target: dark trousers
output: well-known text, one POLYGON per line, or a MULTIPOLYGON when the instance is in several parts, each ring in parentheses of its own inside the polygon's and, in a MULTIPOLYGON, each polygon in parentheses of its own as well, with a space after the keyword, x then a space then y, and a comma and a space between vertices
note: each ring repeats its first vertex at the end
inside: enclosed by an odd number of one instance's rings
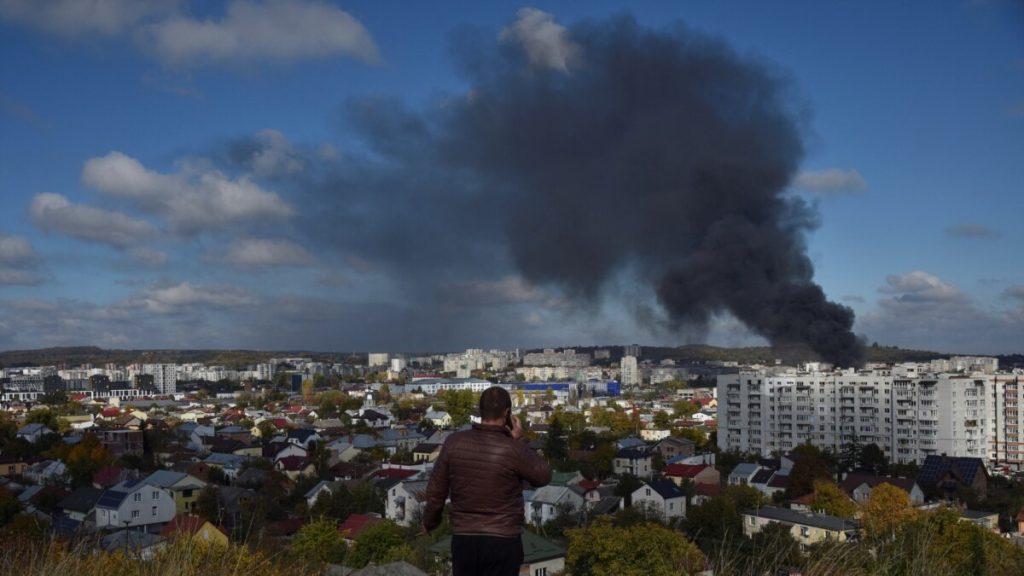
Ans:
POLYGON ((480 535, 456 535, 452 537, 451 545, 453 576, 517 576, 523 560, 523 553, 521 537, 504 537, 480 535))

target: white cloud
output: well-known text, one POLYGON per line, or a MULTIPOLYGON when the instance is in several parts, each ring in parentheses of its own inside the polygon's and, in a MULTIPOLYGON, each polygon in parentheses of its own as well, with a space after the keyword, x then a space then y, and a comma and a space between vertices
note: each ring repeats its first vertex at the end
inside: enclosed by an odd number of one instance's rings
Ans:
POLYGON ((132 218, 120 212, 108 211, 89 206, 71 203, 65 196, 52 193, 42 193, 36 195, 31 202, 29 212, 35 225, 46 232, 55 232, 81 240, 106 244, 121 249, 134 247, 154 237, 157 233, 156 229, 146 221, 132 218))
POLYGON ((187 282, 173 284, 164 284, 145 287, 120 305, 126 308, 138 309, 157 314, 170 314, 186 312, 196 308, 228 308, 252 305, 257 301, 251 294, 229 286, 197 286, 187 282))
POLYGON ((532 328, 539 328, 544 326, 545 322, 543 318, 540 314, 536 312, 532 312, 524 318, 524 323, 528 326, 532 328))
POLYGON ((914 271, 903 275, 891 275, 886 278, 887 284, 879 289, 880 293, 893 294, 894 299, 904 302, 940 302, 961 301, 966 297, 959 289, 924 271, 914 271))
POLYGON ((495 281, 474 281, 448 284, 441 287, 441 297, 455 304, 502 304, 535 303, 547 300, 548 296, 545 291, 528 283, 521 276, 507 276, 495 281))
POLYGON ((174 10, 180 2, 176 0, 0 0, 0 18, 34 27, 50 33, 65 36, 96 34, 111 36, 119 34, 151 17, 164 15, 174 10))
POLYGON ((515 41, 523 47, 531 64, 536 67, 553 69, 568 72, 569 68, 579 60, 581 52, 580 47, 570 41, 567 29, 556 23, 552 14, 530 7, 524 7, 517 12, 517 20, 502 30, 499 37, 502 42, 515 41))
POLYGON ((1024 331, 1024 315, 1018 310, 983 309, 956 287, 922 270, 906 274, 889 276, 886 283, 878 292, 888 295, 880 300, 877 307, 858 318, 856 330, 867 335, 869 340, 891 345, 953 353, 968 353, 991 354, 1019 352, 1020 336, 1024 331))
POLYGON ((178 15, 145 27, 141 33, 141 42, 152 49, 159 58, 166 63, 179 66, 295 60, 345 55, 370 63, 379 62, 380 56, 372 37, 359 21, 339 8, 325 3, 300 0, 271 0, 259 1, 235 0, 229 4, 225 16, 219 20, 200 20, 178 15))
POLYGON ((819 171, 803 171, 797 177, 795 183, 797 187, 822 196, 829 196, 843 194, 853 194, 863 192, 867 187, 866 180, 855 170, 851 169, 847 170, 833 168, 819 171))
POLYGON ((302 246, 291 241, 282 239, 257 239, 249 238, 237 240, 231 243, 223 257, 223 261, 231 265, 246 268, 258 268, 288 266, 306 266, 312 264, 314 259, 302 246))
POLYGON ((23 237, 6 235, 0 235, 0 265, 22 265, 31 262, 36 258, 36 254, 30 242, 23 237))
POLYGON ((281 176, 301 172, 305 167, 305 163, 301 156, 291 145, 282 133, 275 130, 267 129, 256 133, 256 140, 263 146, 255 151, 250 161, 254 172, 259 176, 268 177, 281 176))
POLYGON ((5 235, 0 234, 0 285, 36 285, 41 283, 42 279, 32 271, 36 268, 38 258, 29 240, 19 236, 5 235))
POLYGON ((247 177, 232 179, 220 172, 196 165, 185 165, 178 174, 167 175, 148 170, 139 161, 115 150, 105 156, 87 161, 82 172, 83 183, 107 195, 132 201, 140 209, 166 218, 174 231, 185 234, 221 229, 225 224, 244 223, 264 219, 283 219, 292 215, 293 208, 277 195, 263 189, 247 177))

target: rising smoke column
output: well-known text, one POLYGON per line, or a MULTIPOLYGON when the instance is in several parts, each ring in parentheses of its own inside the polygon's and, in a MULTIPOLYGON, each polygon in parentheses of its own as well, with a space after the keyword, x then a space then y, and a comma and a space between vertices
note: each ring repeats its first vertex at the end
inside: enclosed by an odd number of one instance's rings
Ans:
MULTIPOLYGON (((461 228, 466 245, 494 242, 494 230, 521 276, 535 284, 556 285, 574 297, 596 299, 614 276, 626 269, 638 271, 640 282, 652 288, 673 326, 704 325, 715 315, 727 311, 775 344, 805 343, 827 361, 846 367, 860 364, 863 347, 852 332, 853 310, 828 301, 814 278, 804 239, 817 224, 815 210, 786 191, 803 158, 802 110, 784 76, 756 58, 740 56, 725 43, 678 25, 662 30, 645 29, 627 16, 563 29, 542 12, 526 9, 498 41, 469 33, 457 36, 456 51, 470 86, 469 92, 423 114, 366 101, 352 105, 352 125, 380 162, 377 172, 391 173, 388 192, 417 203, 417 188, 442 189, 443 208, 431 221, 457 227, 474 208, 483 208, 496 225, 461 228)), ((426 234, 408 246, 430 243, 426 234)))

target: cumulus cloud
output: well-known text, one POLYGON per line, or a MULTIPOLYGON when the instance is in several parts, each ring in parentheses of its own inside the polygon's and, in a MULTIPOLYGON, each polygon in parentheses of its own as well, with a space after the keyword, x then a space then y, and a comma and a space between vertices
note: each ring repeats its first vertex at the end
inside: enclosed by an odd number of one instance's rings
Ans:
POLYGON ((886 284, 878 290, 884 296, 879 302, 877 308, 862 316, 856 327, 872 340, 907 347, 948 352, 993 354, 1020 352, 1020 334, 1024 333, 1024 316, 1012 310, 987 309, 980 307, 958 288, 931 274, 920 270, 905 274, 888 276, 886 284))
POLYGON ((169 255, 165 252, 144 246, 131 249, 129 253, 135 262, 141 264, 154 267, 162 266, 167 262, 169 255))
POLYGON ((126 309, 139 309, 146 312, 161 315, 182 313, 197 308, 230 308, 251 305, 256 302, 255 297, 242 290, 229 286, 198 286, 185 281, 181 283, 167 283, 147 286, 121 304, 126 309))
POLYGON ((314 258, 300 245, 289 240, 281 239, 268 239, 246 238, 233 241, 221 259, 225 263, 238 267, 244 268, 291 267, 308 266, 314 262, 314 258))
POLYGON ((225 16, 219 20, 198 20, 180 14, 148 26, 139 35, 163 62, 177 66, 246 63, 275 61, 280 62, 345 55, 370 63, 380 62, 379 52, 370 34, 359 21, 343 10, 325 3, 301 0, 271 0, 259 1, 235 0, 229 4, 225 16))
POLYGON ((1006 298, 1022 301, 1020 302, 1024 305, 1024 285, 1015 285, 1008 287, 1004 290, 1003 295, 1006 298))
POLYGON ((0 285, 37 285, 43 281, 34 271, 37 266, 37 254, 29 241, 23 237, 17 236, 0 234, 0 285))
POLYGON ((957 238, 996 238, 1001 236, 998 232, 984 225, 972 224, 967 223, 953 226, 946 229, 947 236, 957 238))
POLYGON ((43 231, 61 234, 85 241, 106 244, 115 248, 124 249, 134 247, 151 239, 157 235, 157 230, 147 221, 136 219, 119 212, 105 210, 72 202, 62 195, 51 193, 36 194, 31 203, 29 210, 33 223, 43 231))
POLYGON ((915 302, 929 303, 933 302, 938 303, 961 301, 965 300, 965 294, 953 285, 944 282, 935 276, 923 271, 915 271, 902 275, 889 275, 886 280, 887 284, 878 290, 884 294, 892 294, 894 300, 908 303, 915 302))
POLYGON ((218 171, 194 165, 187 165, 176 174, 166 175, 145 168, 139 161, 120 152, 114 151, 105 156, 91 159, 84 165, 81 182, 109 196, 132 201, 141 210, 166 218, 172 229, 178 233, 189 234, 222 228, 225 224, 248 223, 254 220, 283 219, 292 215, 294 209, 276 194, 263 189, 248 177, 233 179, 218 171))
POLYGON ((524 49, 531 65, 536 67, 553 69, 565 72, 580 58, 581 51, 579 46, 570 41, 568 30, 556 22, 552 14, 530 7, 524 7, 518 11, 518 17, 514 22, 502 30, 499 37, 503 42, 516 42, 524 49))
POLYGON ((231 146, 229 152, 234 161, 244 166, 260 177, 269 178, 285 177, 303 172, 307 165, 303 151, 296 149, 280 131, 269 129, 258 131, 253 137, 236 140, 231 146))
POLYGON ((867 183, 857 170, 832 168, 818 171, 803 171, 798 174, 794 182, 797 187, 821 196, 831 196, 845 194, 855 194, 864 191, 867 187, 867 183))
POLYGON ((39 29, 49 33, 65 36, 93 34, 112 36, 120 34, 149 18, 168 14, 181 3, 177 0, 0 0, 0 18, 39 29))
POLYGON ((495 281, 472 281, 446 284, 441 286, 439 290, 441 299, 449 302, 467 304, 500 304, 541 302, 548 298, 546 292, 542 289, 527 283, 522 277, 510 275, 495 281))

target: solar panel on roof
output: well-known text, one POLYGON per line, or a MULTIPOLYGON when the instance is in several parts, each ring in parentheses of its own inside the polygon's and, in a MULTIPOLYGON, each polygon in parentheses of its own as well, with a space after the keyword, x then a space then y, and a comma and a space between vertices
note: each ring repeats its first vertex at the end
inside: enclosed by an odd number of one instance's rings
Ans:
POLYGON ((97 502, 97 506, 114 508, 118 507, 127 495, 127 493, 118 491, 109 490, 103 494, 97 502))

